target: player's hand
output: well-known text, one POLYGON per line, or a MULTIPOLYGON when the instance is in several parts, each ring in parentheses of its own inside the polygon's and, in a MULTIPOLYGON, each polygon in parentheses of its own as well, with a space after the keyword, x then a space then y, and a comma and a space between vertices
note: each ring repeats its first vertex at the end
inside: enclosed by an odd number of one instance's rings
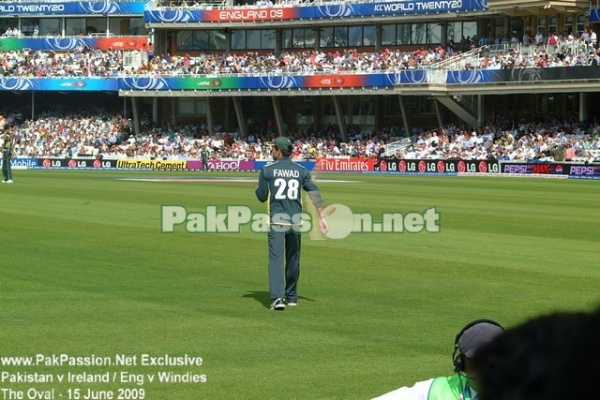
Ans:
POLYGON ((321 232, 325 235, 328 232, 329 228, 328 224, 325 218, 323 217, 321 217, 320 220, 320 228, 321 232))

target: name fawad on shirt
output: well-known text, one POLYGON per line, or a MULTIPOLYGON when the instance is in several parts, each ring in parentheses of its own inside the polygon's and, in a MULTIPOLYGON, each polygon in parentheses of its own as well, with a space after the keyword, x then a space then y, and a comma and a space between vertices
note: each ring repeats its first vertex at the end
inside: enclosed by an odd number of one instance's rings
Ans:
POLYGON ((293 170, 288 170, 274 169, 274 171, 273 173, 275 177, 294 177, 296 178, 300 176, 299 171, 293 170))

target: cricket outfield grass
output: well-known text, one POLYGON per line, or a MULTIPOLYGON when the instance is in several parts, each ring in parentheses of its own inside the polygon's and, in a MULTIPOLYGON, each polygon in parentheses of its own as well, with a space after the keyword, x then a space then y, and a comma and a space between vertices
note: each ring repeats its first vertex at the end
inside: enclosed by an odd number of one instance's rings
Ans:
POLYGON ((435 207, 440 216, 438 233, 353 233, 341 240, 311 240, 304 234, 298 306, 277 313, 269 310, 266 236, 244 226, 239 233, 189 233, 182 224, 171 233, 161 233, 161 205, 178 205, 190 212, 212 206, 245 205, 262 214, 267 208, 253 196, 258 173, 33 171, 15 170, 13 184, 0 185, 0 226, 2 230, 0 260, 0 389, 22 393, 25 398, 111 398, 164 400, 229 399, 368 399, 398 387, 452 372, 453 337, 466 323, 479 318, 491 318, 509 327, 531 317, 557 310, 589 310, 600 304, 600 182, 574 180, 336 174, 318 176, 325 204, 344 204, 356 213, 418 213, 435 207), (192 180, 201 177, 226 177, 208 182, 192 180))

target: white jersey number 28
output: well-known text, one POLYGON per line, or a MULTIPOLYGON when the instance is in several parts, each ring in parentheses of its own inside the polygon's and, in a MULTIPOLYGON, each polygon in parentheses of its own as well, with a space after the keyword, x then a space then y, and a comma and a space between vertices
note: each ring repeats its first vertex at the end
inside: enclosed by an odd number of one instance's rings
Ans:
POLYGON ((299 181, 294 179, 286 180, 282 178, 279 178, 274 181, 274 185, 277 189, 275 195, 275 200, 297 200, 299 193, 299 181))

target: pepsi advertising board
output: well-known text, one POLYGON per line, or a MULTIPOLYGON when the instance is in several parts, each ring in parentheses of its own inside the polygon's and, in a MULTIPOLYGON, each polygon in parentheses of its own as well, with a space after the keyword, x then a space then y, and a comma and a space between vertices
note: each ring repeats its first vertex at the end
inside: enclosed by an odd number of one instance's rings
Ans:
POLYGON ((559 176, 572 179, 600 179, 600 164, 581 164, 559 163, 502 163, 502 174, 523 175, 559 176))
POLYGON ((585 165, 570 165, 569 172, 568 171, 569 178, 574 179, 600 179, 600 165, 596 164, 592 165, 587 164, 585 165))
POLYGON ((502 173, 509 174, 521 174, 526 175, 530 174, 553 175, 568 175, 571 164, 557 163, 511 163, 502 163, 502 173))

